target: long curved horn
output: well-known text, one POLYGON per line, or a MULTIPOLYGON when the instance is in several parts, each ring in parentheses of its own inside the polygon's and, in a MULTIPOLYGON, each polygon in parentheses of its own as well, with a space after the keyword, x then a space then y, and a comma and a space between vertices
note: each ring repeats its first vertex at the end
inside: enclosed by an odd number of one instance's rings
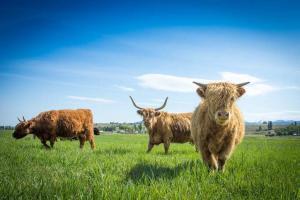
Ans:
POLYGON ((168 98, 167 96, 166 98, 163 105, 160 107, 155 109, 155 111, 158 111, 162 109, 166 106, 168 98))
POLYGON ((18 121, 21 122, 23 121, 21 120, 20 120, 17 116, 18 121))
POLYGON ((25 123, 26 120, 24 116, 23 115, 23 120, 25 123))
POLYGON ((203 88, 207 88, 207 84, 200 83, 193 81, 194 84, 198 85, 198 86, 203 88))
POLYGON ((141 107, 137 106, 132 97, 130 96, 129 96, 134 106, 139 109, 144 109, 141 107))
POLYGON ((251 82, 243 82, 245 83, 235 84, 239 87, 241 87, 250 83, 251 82))

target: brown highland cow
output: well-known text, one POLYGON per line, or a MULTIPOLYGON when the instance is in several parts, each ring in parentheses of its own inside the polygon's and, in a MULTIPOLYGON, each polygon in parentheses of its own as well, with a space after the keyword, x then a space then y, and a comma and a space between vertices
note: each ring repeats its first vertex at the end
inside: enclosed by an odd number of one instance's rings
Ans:
POLYGON ((24 117, 22 122, 19 118, 20 123, 16 127, 12 137, 18 139, 22 138, 31 133, 38 137, 46 148, 50 148, 49 147, 46 142, 50 140, 50 146, 53 147, 57 137, 65 138, 69 138, 78 137, 80 141, 80 148, 82 148, 86 140, 90 141, 91 148, 94 149, 95 147, 94 139, 93 120, 93 116, 91 110, 87 109, 79 109, 75 110, 54 110, 40 113, 38 116, 30 120, 26 121, 24 117))
POLYGON ((225 82, 221 83, 201 84, 202 83, 193 82, 199 86, 197 90, 198 95, 202 98, 202 102, 200 104, 195 110, 192 117, 192 123, 191 128, 192 136, 197 147, 200 151, 204 162, 211 170, 223 170, 227 159, 228 159, 235 148, 242 140, 244 136, 244 123, 243 118, 235 102, 240 97, 245 93, 245 89, 242 87, 250 82, 238 84, 233 84, 225 82))
POLYGON ((147 153, 150 152, 154 145, 158 145, 164 142, 164 150, 167 155, 170 143, 184 143, 189 142, 193 143, 191 137, 190 129, 191 123, 191 119, 192 113, 170 113, 159 111, 163 109, 166 105, 168 98, 166 98, 164 103, 161 107, 153 109, 154 108, 144 108, 137 106, 131 96, 129 96, 134 106, 138 109, 137 113, 143 117, 144 124, 148 130, 149 138, 148 148, 147 153))

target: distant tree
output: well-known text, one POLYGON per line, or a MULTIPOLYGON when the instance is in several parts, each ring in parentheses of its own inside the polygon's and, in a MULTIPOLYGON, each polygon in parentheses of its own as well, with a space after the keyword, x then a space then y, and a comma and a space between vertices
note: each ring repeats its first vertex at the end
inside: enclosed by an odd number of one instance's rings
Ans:
POLYGON ((276 128, 275 131, 277 135, 288 135, 299 134, 300 127, 298 124, 297 126, 293 125, 290 125, 284 128, 276 128))
POLYGON ((136 124, 134 124, 134 133, 138 132, 138 125, 136 124))
POLYGON ((272 130, 272 121, 268 121, 268 130, 272 130))
POLYGON ((142 128, 143 130, 142 123, 141 123, 138 125, 139 133, 142 133, 142 128))
POLYGON ((262 126, 260 125, 257 130, 258 131, 262 131, 262 126))

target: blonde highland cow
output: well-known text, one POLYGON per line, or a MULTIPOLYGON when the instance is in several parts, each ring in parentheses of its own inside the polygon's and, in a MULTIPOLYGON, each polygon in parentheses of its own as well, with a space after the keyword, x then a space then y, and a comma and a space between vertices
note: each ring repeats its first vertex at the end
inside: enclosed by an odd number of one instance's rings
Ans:
POLYGON ((149 135, 149 140, 147 154, 151 151, 154 146, 163 143, 164 145, 165 154, 167 154, 169 149, 170 143, 184 143, 188 142, 193 143, 190 130, 192 113, 171 113, 160 111, 166 106, 168 98, 167 98, 162 106, 158 108, 143 108, 137 105, 134 101, 130 95, 130 98, 134 106, 138 109, 137 113, 143 117, 144 124, 148 131, 149 135))
POLYGON ((244 136, 244 123, 243 118, 235 102, 240 97, 245 93, 245 89, 242 87, 250 82, 235 84, 225 82, 219 83, 204 84, 193 82, 200 87, 197 90, 198 95, 202 98, 202 101, 193 113, 191 125, 191 133, 195 144, 200 151, 204 162, 211 170, 224 170, 225 163, 232 153, 235 148, 242 140, 244 136))

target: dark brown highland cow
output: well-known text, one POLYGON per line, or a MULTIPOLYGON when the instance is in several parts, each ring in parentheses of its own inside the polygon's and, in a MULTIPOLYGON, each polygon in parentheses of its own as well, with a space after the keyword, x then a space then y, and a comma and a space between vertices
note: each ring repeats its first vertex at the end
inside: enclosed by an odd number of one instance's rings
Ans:
POLYGON ((79 109, 77 110, 54 110, 40 113, 38 116, 27 121, 24 117, 22 122, 19 118, 20 123, 16 127, 12 137, 19 139, 24 137, 28 134, 33 134, 38 137, 46 148, 50 148, 49 147, 46 142, 50 140, 50 146, 53 147, 57 137, 68 138, 78 137, 80 141, 80 148, 82 148, 86 140, 90 141, 91 148, 94 149, 95 147, 94 139, 93 120, 93 116, 91 110, 87 109, 79 109))
POLYGON ((245 89, 241 87, 249 83, 249 82, 239 84, 223 83, 202 84, 193 82, 199 86, 197 90, 198 95, 202 98, 202 101, 193 113, 191 129, 193 139, 196 145, 201 152, 204 163, 207 164, 210 169, 215 170, 224 170, 225 163, 237 145, 240 143, 244 136, 244 123, 243 118, 235 102, 240 97, 245 93, 245 89))
POLYGON ((100 132, 98 128, 94 127, 93 131, 94 129, 94 135, 100 135, 100 132))
POLYGON ((190 129, 191 123, 191 119, 192 113, 170 113, 159 111, 163 109, 166 105, 168 98, 167 98, 162 106, 158 108, 152 109, 154 108, 144 108, 137 106, 131 96, 129 96, 134 106, 138 109, 137 113, 143 117, 144 124, 148 131, 149 135, 149 139, 148 148, 147 152, 150 152, 154 145, 158 145, 164 143, 165 152, 167 155, 170 143, 184 143, 189 142, 193 143, 191 137, 190 129))

